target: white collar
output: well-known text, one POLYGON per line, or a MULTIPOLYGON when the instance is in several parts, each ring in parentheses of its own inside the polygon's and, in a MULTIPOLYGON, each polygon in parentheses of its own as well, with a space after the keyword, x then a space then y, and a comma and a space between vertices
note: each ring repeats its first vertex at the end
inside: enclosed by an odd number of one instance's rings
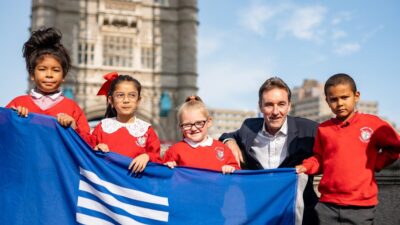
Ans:
POLYGON ((212 146, 213 142, 213 139, 211 137, 207 136, 207 139, 205 141, 199 142, 194 142, 187 138, 184 138, 183 140, 192 147, 195 148, 200 147, 198 146, 204 147, 208 146, 212 146))
POLYGON ((34 89, 31 89, 30 93, 33 98, 38 99, 42 98, 44 96, 48 97, 53 100, 55 100, 61 96, 62 94, 62 92, 58 90, 58 91, 52 94, 46 95, 43 94, 38 92, 34 89))
POLYGON ((274 135, 271 135, 266 129, 265 125, 265 121, 264 120, 262 131, 265 135, 271 136, 275 136, 279 134, 280 133, 286 136, 288 132, 287 117, 287 115, 285 119, 285 120, 282 126, 278 132, 274 135))
POLYGON ((114 117, 112 118, 106 118, 101 121, 101 126, 103 131, 110 134, 115 132, 119 129, 125 127, 132 136, 136 137, 140 137, 144 135, 147 131, 151 124, 148 123, 135 117, 135 118, 133 123, 124 123, 120 122, 114 117))

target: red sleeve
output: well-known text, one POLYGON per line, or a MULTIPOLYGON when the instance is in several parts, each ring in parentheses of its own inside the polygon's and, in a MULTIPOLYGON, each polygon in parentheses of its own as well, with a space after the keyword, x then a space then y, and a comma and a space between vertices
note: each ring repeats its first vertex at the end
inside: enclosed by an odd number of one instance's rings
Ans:
POLYGON ((162 161, 160 157, 160 143, 159 139, 157 135, 152 127, 149 127, 148 130, 148 136, 146 144, 146 151, 150 158, 150 161, 153 162, 157 163, 161 163, 162 161))
POLYGON ((400 154, 396 152, 383 151, 377 155, 377 157, 375 165, 375 171, 379 172, 379 171, 395 162, 396 161, 400 158, 400 154))
POLYGON ((375 139, 376 141, 376 148, 394 152, 400 153, 400 135, 393 129, 394 128, 384 121, 382 121, 382 125, 377 128, 374 133, 371 139, 375 139))
POLYGON ((5 107, 6 108, 16 107, 15 103, 14 102, 14 98, 12 101, 8 103, 5 107))
POLYGON ((165 152, 163 160, 163 163, 171 161, 175 161, 177 164, 178 166, 179 164, 179 159, 177 151, 176 145, 173 145, 165 152))
POLYGON ((322 167, 321 169, 322 161, 323 147, 321 142, 321 138, 320 129, 318 129, 316 137, 315 136, 314 146, 313 150, 314 154, 313 156, 304 160, 303 161, 302 165, 307 169, 306 174, 317 174, 322 172, 322 167))
POLYGON ((102 143, 102 136, 101 121, 95 128, 90 136, 90 140, 89 143, 92 147, 93 149, 97 144, 102 143))
MULTIPOLYGON (((230 148, 228 148, 225 144, 221 143, 224 146, 225 150, 226 159, 225 161, 225 165, 229 165, 234 167, 236 170, 240 170, 241 169, 234 156, 230 148)), ((215 139, 214 141, 216 141, 215 139)))
POLYGON ((77 126, 76 131, 87 143, 91 144, 91 139, 90 128, 88 122, 84 113, 82 109, 77 105, 76 106, 76 111, 75 115, 73 115, 77 126))
MULTIPOLYGON (((20 96, 13 99, 13 100, 8 103, 5 107, 8 108, 20 106, 20 105, 26 107, 26 106, 20 103, 21 101, 20 102, 21 97, 22 99, 26 97, 24 96, 20 96)), ((22 101, 23 103, 23 100, 22 101)), ((26 100, 25 101, 26 103, 26 100)))

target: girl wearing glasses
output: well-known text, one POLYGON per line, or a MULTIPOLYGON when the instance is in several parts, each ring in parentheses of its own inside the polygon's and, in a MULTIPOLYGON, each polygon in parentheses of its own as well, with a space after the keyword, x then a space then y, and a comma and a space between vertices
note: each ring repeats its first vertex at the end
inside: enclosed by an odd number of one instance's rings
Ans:
POLYGON ((215 140, 208 136, 208 128, 212 126, 212 121, 206 108, 199 96, 191 96, 186 99, 184 104, 179 108, 178 115, 179 126, 183 135, 183 140, 171 146, 164 155, 164 164, 171 168, 177 166, 183 166, 221 171, 225 174, 234 172, 235 169, 240 169, 230 149, 221 142, 215 140))
POLYGON ((136 111, 141 100, 141 85, 139 81, 127 75, 119 75, 115 72, 104 75, 104 77, 107 81, 101 87, 97 95, 107 95, 107 108, 105 118, 97 125, 92 134, 92 145, 95 151, 100 151, 105 152, 112 151, 129 157, 134 158, 130 164, 129 169, 136 173, 142 172, 149 161, 154 162, 160 162, 160 142, 154 130, 149 123, 136 118, 136 111))

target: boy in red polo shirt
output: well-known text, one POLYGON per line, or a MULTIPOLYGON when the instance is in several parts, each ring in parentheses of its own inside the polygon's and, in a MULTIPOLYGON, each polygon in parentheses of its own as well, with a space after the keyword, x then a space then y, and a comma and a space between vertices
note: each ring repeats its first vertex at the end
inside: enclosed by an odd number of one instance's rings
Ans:
POLYGON ((316 207, 318 218, 320 225, 333 224, 374 224, 375 208, 378 203, 378 189, 374 174, 378 156, 378 150, 393 152, 400 152, 400 138, 396 131, 387 123, 376 116, 367 114, 357 113, 355 108, 360 96, 353 79, 348 74, 337 74, 330 77, 325 84, 324 89, 327 103, 336 117, 320 124, 318 130, 314 146, 314 156, 304 160, 302 164, 295 167, 298 173, 315 174, 324 174, 318 188, 321 194, 320 201, 316 207))

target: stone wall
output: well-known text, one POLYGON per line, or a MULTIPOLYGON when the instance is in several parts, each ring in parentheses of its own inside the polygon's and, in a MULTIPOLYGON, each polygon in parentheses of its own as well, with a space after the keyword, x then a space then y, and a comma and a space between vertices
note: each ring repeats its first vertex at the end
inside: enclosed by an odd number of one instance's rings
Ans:
POLYGON ((380 172, 376 173, 376 179, 378 184, 379 190, 379 202, 376 213, 376 217, 375 224, 380 225, 400 225, 400 159, 398 161, 386 169, 385 169, 380 172))

